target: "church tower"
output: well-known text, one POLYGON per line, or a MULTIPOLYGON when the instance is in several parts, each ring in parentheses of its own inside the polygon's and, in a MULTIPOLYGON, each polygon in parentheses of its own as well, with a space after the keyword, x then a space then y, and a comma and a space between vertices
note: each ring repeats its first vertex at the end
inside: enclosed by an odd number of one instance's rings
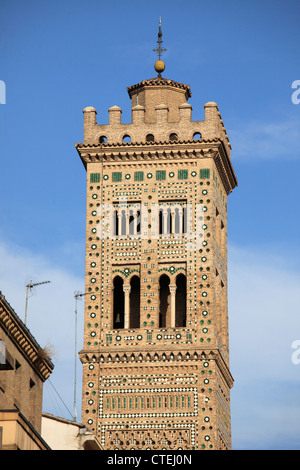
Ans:
POLYGON ((109 124, 97 124, 95 107, 84 108, 84 141, 75 145, 87 172, 85 313, 83 349, 78 353, 83 366, 82 421, 98 436, 105 450, 170 450, 231 449, 230 390, 233 384, 229 363, 227 292, 227 196, 238 185, 231 161, 231 146, 217 104, 211 101, 204 105, 204 121, 192 121, 191 91, 189 86, 163 77, 164 63, 161 59, 162 47, 161 25, 159 26, 158 49, 159 59, 154 66, 158 76, 128 87, 132 113, 131 123, 123 123, 121 119, 122 110, 115 105, 109 109, 109 124))

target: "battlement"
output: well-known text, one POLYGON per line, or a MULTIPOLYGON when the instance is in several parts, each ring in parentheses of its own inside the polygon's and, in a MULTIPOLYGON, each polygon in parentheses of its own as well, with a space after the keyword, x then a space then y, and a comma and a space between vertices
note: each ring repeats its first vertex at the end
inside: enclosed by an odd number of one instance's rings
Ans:
POLYGON ((209 102, 204 105, 205 117, 204 121, 192 121, 192 105, 186 102, 191 95, 189 86, 170 80, 158 78, 144 81, 127 89, 131 100, 131 123, 122 123, 122 109, 116 105, 108 109, 109 117, 109 124, 98 124, 96 119, 97 111, 94 107, 87 107, 83 110, 84 116, 84 144, 96 145, 103 142, 110 144, 120 144, 124 142, 151 142, 184 141, 218 139, 223 142, 229 158, 231 147, 218 106, 215 102, 209 102))

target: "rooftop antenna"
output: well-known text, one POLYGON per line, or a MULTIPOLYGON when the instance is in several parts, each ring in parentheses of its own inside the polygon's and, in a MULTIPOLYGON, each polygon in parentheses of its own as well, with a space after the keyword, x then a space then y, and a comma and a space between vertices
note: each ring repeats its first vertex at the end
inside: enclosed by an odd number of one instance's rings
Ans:
POLYGON ((77 418, 76 403, 76 382, 77 376, 76 378, 77 372, 76 362, 77 348, 77 306, 78 300, 82 300, 80 299, 88 293, 82 293, 78 291, 74 291, 75 303, 75 342, 74 371, 74 394, 73 415, 73 419, 76 423, 77 418))
POLYGON ((31 293, 33 287, 40 285, 46 284, 52 282, 50 281, 46 281, 35 283, 34 284, 31 280, 26 286, 26 295, 25 312, 25 320, 24 322, 26 326, 27 319, 28 301, 28 295, 29 291, 31 293))

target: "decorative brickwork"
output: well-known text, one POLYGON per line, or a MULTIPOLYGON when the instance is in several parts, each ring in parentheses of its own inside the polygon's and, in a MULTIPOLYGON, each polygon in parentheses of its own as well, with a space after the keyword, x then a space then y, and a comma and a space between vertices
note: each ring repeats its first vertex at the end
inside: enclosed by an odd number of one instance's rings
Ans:
POLYGON ((144 81, 127 89, 132 102, 132 123, 121 123, 121 109, 116 106, 109 109, 109 124, 96 124, 96 109, 89 107, 84 109, 84 142, 75 145, 87 172, 86 275, 84 341, 80 357, 83 367, 82 420, 100 439, 104 449, 227 449, 231 448, 230 392, 233 382, 229 369, 227 290, 227 197, 237 184, 230 158, 231 146, 217 106, 213 101, 205 105, 205 120, 191 121, 192 107, 186 101, 191 95, 189 86, 161 78, 144 81), (130 142, 123 141, 129 135, 130 142))

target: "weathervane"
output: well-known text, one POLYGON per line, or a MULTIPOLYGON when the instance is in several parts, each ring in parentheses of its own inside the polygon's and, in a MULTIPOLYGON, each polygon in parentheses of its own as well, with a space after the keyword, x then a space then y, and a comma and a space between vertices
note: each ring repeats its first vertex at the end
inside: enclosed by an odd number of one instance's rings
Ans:
POLYGON ((168 50, 164 48, 163 49, 161 45, 163 41, 162 40, 161 21, 161 17, 159 20, 159 27, 158 38, 157 42, 158 46, 156 49, 153 49, 154 52, 157 52, 158 56, 159 59, 156 61, 154 67, 158 74, 159 79, 161 77, 161 73, 163 72, 165 68, 165 64, 164 63, 161 59, 161 56, 163 52, 167 51, 168 50))

